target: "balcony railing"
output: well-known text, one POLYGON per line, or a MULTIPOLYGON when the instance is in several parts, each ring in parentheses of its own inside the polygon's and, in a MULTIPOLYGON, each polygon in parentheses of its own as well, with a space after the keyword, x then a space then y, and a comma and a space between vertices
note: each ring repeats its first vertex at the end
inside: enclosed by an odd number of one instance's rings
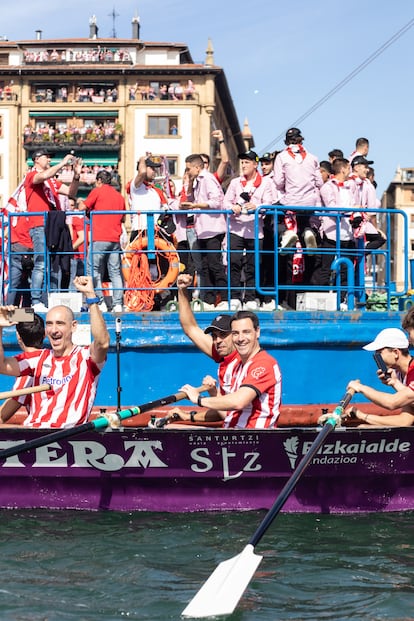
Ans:
MULTIPOLYGON (((365 213, 377 214, 382 222, 382 229, 388 232, 384 246, 368 251, 362 238, 353 249, 344 251, 339 242, 331 249, 316 247, 281 247, 277 227, 278 218, 293 207, 267 206, 256 210, 254 217, 255 237, 254 248, 244 253, 245 257, 254 255, 254 285, 248 290, 242 276, 238 287, 230 284, 230 273, 233 253, 230 249, 230 240, 228 232, 223 243, 222 257, 227 276, 227 285, 218 289, 218 299, 231 300, 235 293, 241 299, 248 292, 259 301, 256 308, 260 311, 260 302, 266 299, 274 302, 274 310, 281 309, 280 303, 288 291, 296 301, 296 310, 331 310, 333 298, 335 310, 343 309, 345 300, 348 310, 371 310, 370 300, 374 297, 382 299, 383 309, 395 309, 399 298, 403 299, 414 285, 410 281, 410 262, 408 256, 408 221, 405 212, 393 209, 360 210, 365 213), (300 255, 305 261, 326 254, 335 255, 331 265, 332 279, 327 285, 315 285, 305 281, 297 282, 287 281, 280 266, 300 255), (272 226, 275 233, 273 246, 262 249, 258 236, 260 219, 266 215, 274 219, 272 226), (398 219, 402 246, 405 250, 399 257, 399 282, 395 281, 396 261, 393 233, 398 219), (264 269, 271 265, 272 282, 264 278, 264 269), (346 283, 340 275, 344 268, 346 272, 346 283)), ((181 271, 188 266, 190 255, 195 259, 202 254, 200 250, 181 247, 177 250, 173 232, 171 237, 161 230, 162 237, 172 242, 160 244, 157 232, 154 236, 154 225, 158 215, 148 211, 148 235, 139 250, 128 248, 119 251, 119 265, 136 254, 146 257, 149 267, 149 279, 138 284, 136 278, 133 284, 123 281, 122 292, 125 301, 132 291, 144 296, 155 293, 156 301, 152 308, 159 310, 176 310, 176 293, 175 280, 179 263, 181 271), (170 281, 165 276, 170 269, 174 278, 170 281)), ((3 238, 1 247, 2 257, 6 257, 6 262, 2 261, 1 291, 4 302, 12 293, 10 271, 15 257, 22 252, 14 252, 3 238)), ((211 290, 212 286, 201 281, 198 274, 192 289, 193 305, 195 310, 204 310, 204 293, 211 290)), ((48 292, 63 290, 56 283, 56 275, 51 272, 49 251, 45 250, 46 271, 43 286, 43 295, 46 303, 48 292)), ((340 208, 327 210, 320 208, 317 213, 322 217, 335 218, 338 240, 341 219, 347 217, 348 210, 340 208)), ((197 216, 201 213, 224 213, 228 222, 235 215, 231 212, 198 210, 193 211, 167 212, 172 217, 197 216)), ((85 239, 93 239, 95 219, 104 216, 102 212, 92 212, 88 223, 85 217, 84 226, 85 239)), ((91 274, 94 255, 90 245, 81 258, 86 272, 91 274)), ((106 293, 114 285, 107 282, 97 294, 106 293)), ((28 285, 18 290, 20 294, 31 292, 28 285)), ((295 304, 288 306, 284 304, 284 310, 295 310, 295 304)), ((301 211, 314 211, 315 208, 300 207, 301 211)), ((3 231, 6 224, 6 217, 2 216, 3 231)), ((27 217, 27 214, 20 214, 13 217, 27 217)), ((206 250, 203 254, 207 256, 213 252, 206 250)), ((34 253, 29 251, 25 255, 30 257, 34 253)))

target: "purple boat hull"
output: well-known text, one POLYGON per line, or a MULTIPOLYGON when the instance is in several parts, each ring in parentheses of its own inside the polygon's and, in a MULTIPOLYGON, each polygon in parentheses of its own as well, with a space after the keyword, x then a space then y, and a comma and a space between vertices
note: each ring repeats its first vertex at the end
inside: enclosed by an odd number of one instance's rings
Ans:
MULTIPOLYGON (((134 428, 81 435, 1 460, 0 508, 32 508, 175 512, 268 509, 317 434, 316 428, 291 427, 272 431, 174 430, 134 428)), ((284 512, 346 513, 414 510, 414 428, 370 429, 340 428, 331 433, 285 504, 284 512)), ((0 450, 39 436, 43 431, 3 428, 0 434, 0 450)))

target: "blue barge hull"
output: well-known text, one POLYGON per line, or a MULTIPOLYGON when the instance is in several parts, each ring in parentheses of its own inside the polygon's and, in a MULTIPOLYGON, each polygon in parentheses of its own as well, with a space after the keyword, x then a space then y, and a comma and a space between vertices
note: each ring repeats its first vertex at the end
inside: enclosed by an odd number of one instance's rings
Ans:
MULTIPOLYGON (((362 350, 362 346, 373 339, 380 330, 386 327, 400 327, 403 313, 394 311, 376 312, 279 311, 272 313, 258 312, 261 329, 260 341, 263 348, 270 352, 278 361, 283 375, 283 404, 335 403, 341 398, 349 380, 358 378, 365 383, 381 386, 376 378, 376 366, 369 353, 362 350)), ((177 313, 152 312, 148 313, 126 313, 122 314, 120 363, 121 391, 121 406, 134 405, 147 402, 164 395, 173 393, 185 383, 200 385, 205 374, 216 375, 217 365, 198 351, 182 332, 177 313)), ((106 319, 111 335, 111 350, 99 384, 96 405, 117 407, 117 363, 115 325, 115 316, 108 313, 106 319)), ((4 330, 3 339, 7 355, 18 353, 14 328, 4 330)), ((216 313, 205 312, 195 314, 200 327, 208 326, 216 313)), ((0 375, 0 390, 9 390, 12 384, 12 379, 0 375)), ((88 323, 88 315, 81 313, 77 318, 80 323, 88 323)))

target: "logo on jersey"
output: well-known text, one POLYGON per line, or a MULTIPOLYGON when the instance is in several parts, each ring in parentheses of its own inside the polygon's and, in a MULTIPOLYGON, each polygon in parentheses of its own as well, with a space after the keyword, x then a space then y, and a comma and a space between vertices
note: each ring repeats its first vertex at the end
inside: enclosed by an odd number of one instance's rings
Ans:
POLYGON ((260 378, 265 372, 265 368, 263 367, 257 367, 251 371, 251 374, 256 380, 260 378))
POLYGON ((46 376, 46 375, 42 376, 41 381, 42 384, 48 384, 53 387, 58 387, 63 386, 69 382, 72 378, 73 377, 70 373, 68 375, 62 378, 55 378, 46 376))

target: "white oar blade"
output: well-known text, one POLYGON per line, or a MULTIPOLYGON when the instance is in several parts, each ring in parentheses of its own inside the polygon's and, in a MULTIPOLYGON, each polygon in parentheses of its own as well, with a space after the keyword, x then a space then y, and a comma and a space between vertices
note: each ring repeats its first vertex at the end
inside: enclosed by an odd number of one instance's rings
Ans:
POLYGON ((254 553, 254 547, 249 543, 239 555, 220 563, 195 596, 189 603, 182 613, 183 617, 201 618, 232 614, 234 610, 253 576, 263 557, 254 553))

